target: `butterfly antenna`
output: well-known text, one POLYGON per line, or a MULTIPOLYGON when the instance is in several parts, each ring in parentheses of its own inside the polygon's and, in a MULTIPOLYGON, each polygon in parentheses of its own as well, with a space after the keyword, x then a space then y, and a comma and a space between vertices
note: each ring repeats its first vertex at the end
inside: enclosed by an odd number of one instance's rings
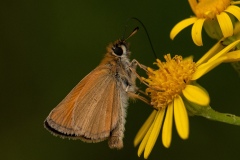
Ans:
MULTIPOLYGON (((126 40, 133 36, 135 34, 136 34, 139 29, 139 27, 134 28, 134 29, 126 39, 125 36, 128 26, 126 22, 126 24, 124 30, 123 35, 121 39, 125 41, 126 40)), ((129 22, 129 19, 128 20, 129 22)))
MULTIPOLYGON (((135 20, 139 23, 141 24, 145 31, 150 45, 155 58, 157 59, 157 55, 153 47, 153 45, 151 41, 151 39, 145 26, 139 19, 135 17, 132 17, 128 19, 127 22, 130 20, 135 20)), ((125 40, 126 40, 135 34, 139 29, 139 27, 136 27, 133 31, 125 40)), ((124 32, 122 40, 123 39, 124 39, 125 34, 128 26, 127 27, 127 23, 126 23, 124 32)))
POLYGON ((139 28, 140 27, 136 27, 127 38, 123 39, 126 40, 128 39, 138 32, 139 28))

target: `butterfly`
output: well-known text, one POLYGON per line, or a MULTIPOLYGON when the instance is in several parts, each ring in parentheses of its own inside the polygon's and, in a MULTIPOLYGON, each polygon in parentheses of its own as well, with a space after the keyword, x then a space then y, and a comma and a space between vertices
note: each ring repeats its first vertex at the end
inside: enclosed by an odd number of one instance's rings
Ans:
POLYGON ((108 144, 110 148, 122 149, 123 145, 123 136, 124 138, 126 111, 129 98, 138 98, 147 103, 147 99, 137 94, 136 95, 137 88, 135 82, 137 74, 136 73, 137 61, 133 60, 131 63, 129 58, 130 54, 128 43, 124 40, 119 39, 107 46, 107 52, 99 65, 79 82, 70 92, 50 113, 44 122, 45 128, 46 128, 55 135, 58 135, 62 137, 67 137, 71 139, 79 139, 85 142, 99 142, 108 139, 108 144))

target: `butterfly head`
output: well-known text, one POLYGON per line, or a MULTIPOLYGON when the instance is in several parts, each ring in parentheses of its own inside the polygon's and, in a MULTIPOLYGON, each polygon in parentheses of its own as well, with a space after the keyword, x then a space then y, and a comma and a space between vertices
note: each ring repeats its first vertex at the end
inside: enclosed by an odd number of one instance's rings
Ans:
POLYGON ((127 58, 130 54, 130 51, 128 49, 128 44, 123 40, 118 40, 113 43, 109 45, 108 50, 108 52, 109 50, 111 54, 117 57, 126 57, 127 55, 127 58))

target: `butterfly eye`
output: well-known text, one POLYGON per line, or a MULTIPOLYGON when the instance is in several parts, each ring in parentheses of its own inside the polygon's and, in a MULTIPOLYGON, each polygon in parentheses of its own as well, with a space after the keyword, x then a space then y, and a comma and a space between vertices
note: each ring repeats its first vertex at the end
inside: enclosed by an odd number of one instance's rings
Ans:
POLYGON ((115 46, 117 47, 113 47, 112 49, 115 55, 116 54, 117 56, 121 56, 123 53, 123 51, 121 47, 115 46))

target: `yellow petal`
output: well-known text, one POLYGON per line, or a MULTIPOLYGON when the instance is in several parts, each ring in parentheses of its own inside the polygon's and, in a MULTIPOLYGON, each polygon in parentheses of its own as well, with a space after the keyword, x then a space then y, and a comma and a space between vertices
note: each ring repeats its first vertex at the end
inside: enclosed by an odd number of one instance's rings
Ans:
POLYGON ((199 105, 206 106, 209 104, 210 100, 209 96, 207 92, 201 88, 193 85, 187 85, 185 89, 182 91, 185 98, 191 102, 195 103, 199 105))
POLYGON ((233 15, 238 19, 239 22, 240 20, 240 8, 239 7, 234 5, 230 5, 225 11, 232 14, 233 15))
POLYGON ((233 42, 223 49, 210 59, 209 60, 208 62, 210 62, 214 61, 220 57, 221 56, 225 54, 236 46, 240 41, 240 40, 237 40, 233 42))
POLYGON ((218 15, 216 15, 218 21, 224 37, 225 37, 225 38, 233 35, 233 25, 231 20, 228 14, 224 12, 222 12, 218 15))
POLYGON ((225 55, 226 56, 226 60, 223 62, 233 62, 240 61, 240 50, 238 50, 230 52, 225 55))
POLYGON ((170 103, 167 108, 167 110, 164 122, 162 133, 162 142, 165 147, 168 148, 170 147, 172 135, 172 129, 173 113, 173 103, 170 103))
POLYGON ((138 152, 139 153, 137 153, 139 157, 140 157, 140 156, 145 148, 151 133, 154 125, 154 121, 151 126, 144 137, 139 147, 138 152))
POLYGON ((137 146, 146 134, 150 127, 152 123, 153 122, 157 112, 158 111, 154 110, 142 126, 135 137, 134 142, 134 146, 137 146))
POLYGON ((187 139, 189 135, 189 126, 188 115, 182 99, 180 96, 176 96, 178 97, 174 98, 174 117, 176 126, 179 136, 183 139, 187 139))
POLYGON ((198 3, 196 0, 188 0, 190 6, 195 15, 196 15, 196 11, 195 13, 196 9, 195 9, 198 3))
POLYGON ((192 18, 188 18, 181 21, 174 26, 170 33, 170 38, 173 40, 178 33, 182 30, 195 22, 196 22, 197 18, 195 17, 190 17, 192 18))
POLYGON ((240 4, 240 1, 231 1, 232 6, 233 5, 236 4, 240 4))
POLYGON ((217 52, 223 48, 223 47, 222 43, 221 43, 223 39, 222 39, 216 43, 209 51, 206 52, 208 53, 206 53, 198 60, 196 64, 199 65, 206 62, 207 61, 212 57, 213 57, 213 55, 217 53, 217 52))
POLYGON ((240 22, 236 22, 234 28, 234 33, 233 34, 235 35, 239 33, 240 31, 240 22))
POLYGON ((148 130, 141 143, 138 150, 138 154, 139 158, 145 148, 150 136, 153 129, 153 127, 156 121, 157 117, 159 113, 159 111, 153 111, 149 118, 148 117, 147 121, 152 118, 154 118, 154 120, 151 125, 151 126, 148 130))
POLYGON ((165 111, 165 109, 161 109, 160 111, 159 109, 157 116, 156 114, 156 119, 154 121, 153 128, 151 132, 145 148, 144 154, 144 158, 147 159, 152 150, 153 146, 154 146, 159 134, 162 124, 165 111))
POLYGON ((201 34, 204 21, 206 20, 204 19, 198 19, 193 25, 191 33, 192 37, 192 38, 194 42, 197 46, 201 46, 203 45, 202 40, 202 34, 201 34))
POLYGON ((226 57, 223 56, 219 58, 214 61, 204 63, 197 67, 197 69, 193 75, 192 76, 191 80, 196 80, 198 79, 207 73, 220 64, 225 60, 226 60, 226 57))
MULTIPOLYGON (((236 46, 240 41, 240 40, 237 40, 230 44, 226 47, 216 54, 205 63, 202 64, 198 66, 197 70, 196 71, 193 75, 192 80, 196 80, 211 70, 215 67, 223 62, 228 60, 228 57, 226 56, 227 52, 228 52, 236 46)), ((230 57, 229 58, 230 60, 230 57)))

